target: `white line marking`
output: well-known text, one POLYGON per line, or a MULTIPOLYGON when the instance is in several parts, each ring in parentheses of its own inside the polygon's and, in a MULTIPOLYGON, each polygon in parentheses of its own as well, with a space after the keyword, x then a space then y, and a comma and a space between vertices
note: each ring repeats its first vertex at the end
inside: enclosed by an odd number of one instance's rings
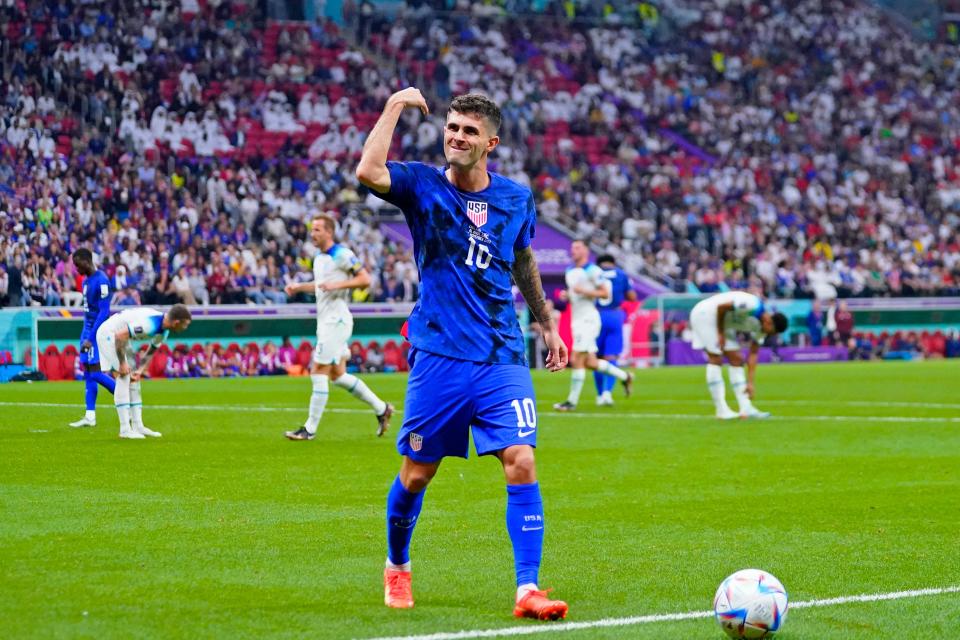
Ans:
MULTIPOLYGON (((773 421, 805 421, 822 422, 841 421, 852 422, 923 423, 960 423, 960 416, 788 416, 778 415, 758 422, 773 421)), ((581 420, 586 417, 597 418, 645 419, 678 419, 716 421, 710 413, 697 414, 677 413, 617 412, 542 412, 538 415, 550 417, 581 420)), ((291 407, 256 405, 184 405, 146 404, 147 409, 162 409, 183 411, 258 412, 266 413, 275 412, 304 412, 306 407, 291 407)), ((27 402, 0 402, 0 406, 33 407, 80 407, 75 403, 27 402)), ((328 408, 326 412, 349 414, 368 414, 372 412, 368 409, 328 408)), ((397 407, 396 411, 403 414, 403 407, 397 407)), ((741 421, 731 421, 740 425, 741 421)))
MULTIPOLYGON (((373 638, 369 640, 461 640, 475 638, 485 638, 567 632, 587 629, 629 626, 648 623, 707 618, 713 617, 713 611, 693 611, 681 613, 659 614, 618 618, 609 618, 592 621, 519 626, 494 629, 436 633, 423 635, 394 636, 373 638)), ((867 594, 803 601, 789 604, 789 609, 823 607, 856 602, 871 602, 902 599, 945 594, 960 593, 960 585, 940 588, 931 588, 874 594, 867 594)))
MULTIPOLYGON (((835 400, 825 399, 819 400, 769 399, 765 398, 760 403, 765 404, 807 406, 822 406, 875 407, 920 408, 951 409, 960 409, 960 404, 954 403, 938 403, 895 401, 875 401, 835 400)), ((712 406, 712 402, 706 399, 654 398, 636 398, 640 404, 681 404, 685 405, 694 404, 712 406)))

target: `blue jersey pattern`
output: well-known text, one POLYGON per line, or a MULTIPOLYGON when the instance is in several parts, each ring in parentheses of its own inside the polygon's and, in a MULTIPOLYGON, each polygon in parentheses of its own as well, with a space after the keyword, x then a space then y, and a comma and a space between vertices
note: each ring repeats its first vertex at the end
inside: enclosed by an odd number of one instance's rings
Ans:
POLYGON ((514 306, 511 275, 515 251, 528 247, 535 232, 536 213, 532 194, 529 189, 491 171, 489 187, 479 192, 464 192, 451 185, 443 169, 416 162, 405 163, 387 162, 391 180, 390 192, 376 195, 401 208, 412 233, 415 257, 420 273, 420 296, 409 319, 409 338, 414 347, 427 352, 468 361, 498 364, 526 364, 525 350, 514 306))
POLYGON ((615 267, 612 269, 603 269, 604 278, 610 282, 611 288, 611 295, 607 298, 599 299, 597 303, 598 308, 602 311, 606 309, 619 309, 631 288, 628 277, 621 269, 615 267))
POLYGON ((95 341, 97 330, 110 315, 109 279, 102 271, 97 270, 85 280, 83 285, 84 307, 85 307, 83 329, 81 335, 81 341, 86 340, 95 341))

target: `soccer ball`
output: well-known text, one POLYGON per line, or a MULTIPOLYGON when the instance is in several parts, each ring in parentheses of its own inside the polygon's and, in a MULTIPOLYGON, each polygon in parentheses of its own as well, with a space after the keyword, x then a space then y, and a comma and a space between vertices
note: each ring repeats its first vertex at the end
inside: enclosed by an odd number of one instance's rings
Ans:
POLYGON ((768 572, 756 569, 745 569, 736 572, 723 580, 716 592, 714 599, 714 611, 717 622, 729 637, 750 639, 770 637, 782 627, 787 615, 788 597, 785 589, 779 580, 768 572))

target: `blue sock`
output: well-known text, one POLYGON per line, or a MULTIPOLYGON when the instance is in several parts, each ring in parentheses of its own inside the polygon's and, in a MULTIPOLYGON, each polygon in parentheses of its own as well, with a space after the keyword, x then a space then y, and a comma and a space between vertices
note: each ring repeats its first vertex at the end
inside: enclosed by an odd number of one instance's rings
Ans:
POLYGON ((410 561, 409 548, 415 525, 422 507, 425 490, 415 494, 407 491, 397 476, 388 494, 387 505, 387 524, 388 558, 390 562, 396 565, 401 565, 410 561))
POLYGON ((91 376, 94 381, 102 386, 112 394, 115 392, 115 380, 108 374, 101 371, 91 373, 91 376))
POLYGON ((616 385, 617 381, 615 377, 611 375, 604 375, 604 391, 612 391, 616 385))
POLYGON ((507 485, 507 495, 506 522, 509 535, 513 546, 517 586, 538 582, 538 574, 541 561, 544 532, 543 508, 538 483, 519 485, 507 485))
POLYGON ((96 401, 98 393, 98 387, 97 383, 93 378, 93 373, 89 371, 85 370, 83 375, 85 384, 85 395, 86 411, 94 411, 96 407, 96 401))
POLYGON ((593 374, 597 393, 598 397, 605 390, 606 384, 606 380, 607 376, 598 372, 595 370, 593 374))

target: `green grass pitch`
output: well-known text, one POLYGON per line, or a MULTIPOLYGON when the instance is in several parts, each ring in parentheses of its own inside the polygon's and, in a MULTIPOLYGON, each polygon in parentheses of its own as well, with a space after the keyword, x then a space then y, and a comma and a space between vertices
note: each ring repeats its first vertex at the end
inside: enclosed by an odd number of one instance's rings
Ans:
MULTIPOLYGON (((354 398, 335 388, 315 442, 286 442, 281 433, 302 423, 310 386, 304 377, 232 380, 145 381, 145 423, 164 434, 162 440, 120 441, 110 396, 101 391, 97 428, 76 431, 65 424, 82 416, 82 383, 0 384, 0 638, 370 638, 548 624, 512 619, 513 559, 503 520, 505 493, 499 464, 492 458, 446 461, 428 492, 413 544, 415 610, 393 611, 382 605, 385 494, 400 465, 393 440, 401 415, 386 438, 374 438, 375 421, 354 398)), ((565 396, 570 374, 535 373, 539 413, 538 469, 545 503, 547 532, 541 582, 570 603, 570 622, 709 609, 716 585, 729 573, 748 566, 766 569, 785 582, 792 602, 960 584, 960 362, 761 366, 756 404, 775 413, 771 421, 722 423, 712 420, 702 367, 638 371, 635 396, 610 408, 597 408, 589 381, 578 414, 554 414, 551 405, 565 396)), ((791 610, 782 639, 960 637, 960 592, 925 597, 791 610)), ((567 638, 723 638, 712 618, 536 635, 567 638)), ((402 408, 404 376, 366 376, 372 388, 402 408)))

